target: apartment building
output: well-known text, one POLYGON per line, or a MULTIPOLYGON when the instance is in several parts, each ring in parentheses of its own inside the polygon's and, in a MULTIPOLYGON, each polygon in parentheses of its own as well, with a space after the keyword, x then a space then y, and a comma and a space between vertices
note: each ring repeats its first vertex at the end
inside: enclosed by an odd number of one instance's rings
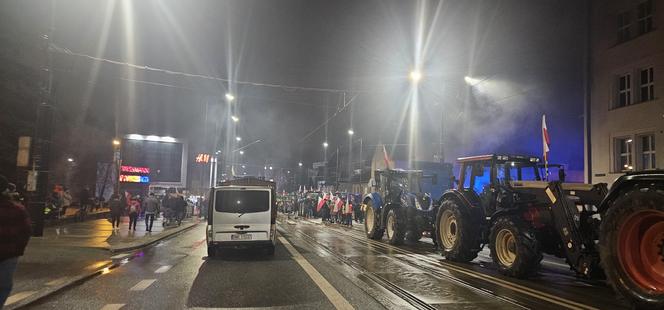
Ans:
POLYGON ((592 2, 590 25, 590 138, 591 162, 590 175, 592 183, 603 182, 612 183, 616 178, 626 172, 664 168, 664 0, 597 0, 592 2))

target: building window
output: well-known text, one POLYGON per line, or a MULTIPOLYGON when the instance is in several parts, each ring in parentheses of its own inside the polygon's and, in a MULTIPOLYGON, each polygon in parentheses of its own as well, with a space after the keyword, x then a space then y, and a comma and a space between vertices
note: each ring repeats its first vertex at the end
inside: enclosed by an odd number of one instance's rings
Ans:
POLYGON ((652 0, 648 0, 643 2, 638 5, 638 16, 637 20, 639 32, 639 34, 644 34, 649 32, 653 30, 652 17, 653 16, 652 11, 652 0))
POLYGON ((649 170, 656 169, 656 164, 655 139, 654 135, 651 134, 639 136, 640 159, 639 166, 639 170, 649 170))
POLYGON ((633 148, 633 138, 629 137, 615 139, 616 166, 615 169, 616 172, 627 172, 633 170, 632 158, 633 148))
POLYGON ((626 41, 630 39, 630 28, 631 24, 630 21, 630 16, 629 12, 625 12, 618 14, 618 43, 626 41))
POLYGON ((640 101, 643 102, 653 100, 655 99, 654 92, 654 71, 652 67, 640 70, 640 83, 639 87, 640 91, 640 101))
POLYGON ((625 74, 618 77, 618 103, 617 107, 622 107, 627 106, 631 104, 631 74, 625 74))

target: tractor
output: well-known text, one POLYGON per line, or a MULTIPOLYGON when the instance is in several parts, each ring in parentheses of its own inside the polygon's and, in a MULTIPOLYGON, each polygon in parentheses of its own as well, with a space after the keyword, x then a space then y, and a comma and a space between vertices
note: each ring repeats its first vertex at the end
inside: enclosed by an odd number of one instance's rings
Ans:
POLYGON ((530 156, 494 155, 459 158, 460 174, 456 188, 445 192, 439 201, 435 224, 437 241, 446 259, 459 262, 471 262, 485 245, 489 247, 492 259, 501 273, 514 277, 527 277, 537 272, 544 253, 564 258, 577 276, 588 279, 607 280, 619 292, 639 308, 662 308, 664 304, 664 172, 632 173, 619 178, 608 192, 607 184, 564 183, 560 180, 549 182, 540 174, 540 158, 530 156))
POLYGON ((430 195, 421 192, 421 182, 423 178, 432 178, 431 183, 437 184, 437 175, 425 176, 421 170, 402 170, 389 169, 376 171, 377 177, 372 186, 378 190, 366 195, 362 200, 365 218, 365 231, 369 239, 380 240, 386 231, 389 244, 401 244, 405 239, 414 242, 419 241, 425 231, 431 234, 436 213, 436 208, 430 195))

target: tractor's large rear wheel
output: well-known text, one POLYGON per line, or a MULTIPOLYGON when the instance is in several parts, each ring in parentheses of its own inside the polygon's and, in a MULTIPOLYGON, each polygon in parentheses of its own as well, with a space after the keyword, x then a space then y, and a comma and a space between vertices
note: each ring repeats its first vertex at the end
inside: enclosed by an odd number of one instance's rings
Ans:
POLYGON ((500 272, 506 275, 519 278, 528 276, 534 274, 538 270, 542 256, 539 248, 539 244, 534 233, 531 228, 516 217, 504 216, 498 218, 492 226, 489 245, 493 261, 498 265, 500 272))
POLYGON ((364 208, 365 208, 364 220, 366 234, 369 239, 378 240, 382 239, 383 233, 384 235, 384 230, 379 227, 379 218, 380 214, 373 208, 373 204, 371 200, 368 200, 365 204, 364 208))
POLYGON ((436 224, 436 236, 438 245, 442 248, 442 255, 450 260, 460 262, 467 262, 473 260, 477 255, 480 250, 480 234, 479 219, 473 218, 473 214, 468 210, 462 209, 456 200, 449 199, 442 202, 437 215, 436 224))
POLYGON ((628 299, 638 308, 664 309, 664 191, 652 189, 634 189, 615 200, 603 218, 600 231, 600 253, 602 266, 609 281, 615 289, 628 299))

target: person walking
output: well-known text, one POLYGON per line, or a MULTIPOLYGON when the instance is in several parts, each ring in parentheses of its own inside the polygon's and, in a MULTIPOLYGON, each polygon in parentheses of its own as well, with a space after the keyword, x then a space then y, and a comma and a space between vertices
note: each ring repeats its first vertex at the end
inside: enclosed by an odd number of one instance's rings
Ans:
POLYGON ((123 202, 117 194, 113 194, 109 202, 109 206, 111 219, 113 230, 118 230, 119 228, 120 222, 120 218, 122 214, 123 206, 123 202))
POLYGON ((150 193, 148 197, 143 201, 143 207, 145 214, 146 231, 150 232, 152 231, 153 223, 155 218, 155 214, 159 212, 159 199, 155 198, 154 193, 150 193))
POLYGON ((132 198, 129 203, 128 209, 129 219, 129 228, 130 232, 131 230, 135 231, 136 229, 136 225, 138 217, 138 215, 140 212, 140 204, 137 199, 133 198, 132 198))
POLYGON ((180 225, 184 217, 186 210, 186 206, 187 206, 183 196, 179 195, 177 196, 175 203, 175 209, 178 226, 180 225))
POLYGON ((66 215, 66 210, 71 206, 72 202, 72 196, 68 188, 64 186, 64 188, 61 195, 61 199, 62 203, 60 216, 63 217, 66 215))
POLYGON ((25 208, 19 203, 13 200, 9 192, 9 182, 4 176, 0 175, 0 308, 2 308, 12 290, 13 284, 13 276, 18 262, 18 258, 23 255, 31 234, 31 229, 29 216, 25 208))

